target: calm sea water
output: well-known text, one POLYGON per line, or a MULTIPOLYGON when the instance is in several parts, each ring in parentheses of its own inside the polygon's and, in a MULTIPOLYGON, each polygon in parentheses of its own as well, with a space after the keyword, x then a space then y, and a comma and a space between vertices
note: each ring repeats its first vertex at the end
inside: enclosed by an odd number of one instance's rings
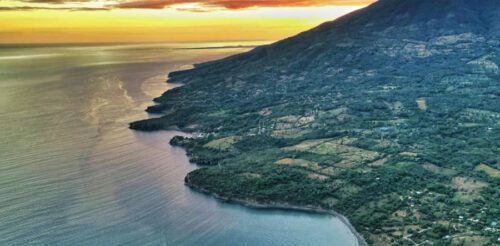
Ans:
POLYGON ((126 125, 131 121, 148 117, 144 112, 145 107, 151 104, 151 100, 173 86, 164 83, 168 71, 182 69, 196 62, 218 58, 246 50, 242 48, 222 49, 176 49, 175 45, 156 45, 143 45, 22 47, 0 47, 0 245, 243 245, 331 245, 346 246, 355 244, 355 238, 339 219, 329 216, 288 211, 250 209, 237 205, 224 203, 192 191, 183 184, 184 176, 197 167, 189 163, 184 151, 169 145, 169 139, 180 132, 141 133, 129 130, 126 125))

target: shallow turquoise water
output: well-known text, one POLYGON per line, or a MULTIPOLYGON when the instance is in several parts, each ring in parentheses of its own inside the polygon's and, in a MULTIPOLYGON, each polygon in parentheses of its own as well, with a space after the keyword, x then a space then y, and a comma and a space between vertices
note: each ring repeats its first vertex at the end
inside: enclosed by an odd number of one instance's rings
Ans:
POLYGON ((193 63, 225 56, 246 49, 203 49, 197 50, 175 49, 177 45, 144 45, 21 47, 0 47, 0 245, 331 245, 346 246, 355 244, 355 239, 347 227, 334 217, 290 211, 249 209, 238 205, 222 203, 210 197, 192 191, 183 185, 183 177, 196 167, 188 162, 185 152, 168 144, 169 139, 179 133, 171 132, 143 133, 130 131, 127 127, 128 122, 148 117, 143 111, 152 99, 174 85, 164 83, 166 72, 187 67, 193 63))

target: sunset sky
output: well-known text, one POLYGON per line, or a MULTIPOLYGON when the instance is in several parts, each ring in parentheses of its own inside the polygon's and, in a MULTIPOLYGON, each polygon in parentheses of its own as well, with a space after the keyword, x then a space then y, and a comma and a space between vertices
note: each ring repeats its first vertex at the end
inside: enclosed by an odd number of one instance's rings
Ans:
POLYGON ((217 41, 270 41, 284 38, 313 27, 325 21, 334 19, 346 13, 367 5, 375 0, 207 0, 0 0, 0 43, 75 43, 110 42, 194 42, 217 41))

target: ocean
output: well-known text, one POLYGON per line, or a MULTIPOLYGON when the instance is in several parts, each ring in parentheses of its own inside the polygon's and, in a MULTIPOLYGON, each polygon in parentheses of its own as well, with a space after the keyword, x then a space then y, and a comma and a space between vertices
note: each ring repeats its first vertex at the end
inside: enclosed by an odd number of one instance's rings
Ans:
POLYGON ((249 50, 246 46, 239 47, 229 43, 198 43, 194 44, 38 45, 0 46, 0 245, 260 245, 324 245, 343 246, 356 245, 356 238, 341 220, 333 216, 291 211, 252 209, 219 201, 209 196, 195 192, 184 186, 184 175, 198 167, 189 163, 183 149, 170 146, 169 139, 182 132, 164 131, 151 133, 137 132, 128 129, 128 122, 155 116, 146 114, 144 110, 160 94, 179 85, 165 83, 168 72, 188 68, 194 63, 220 58, 249 50))

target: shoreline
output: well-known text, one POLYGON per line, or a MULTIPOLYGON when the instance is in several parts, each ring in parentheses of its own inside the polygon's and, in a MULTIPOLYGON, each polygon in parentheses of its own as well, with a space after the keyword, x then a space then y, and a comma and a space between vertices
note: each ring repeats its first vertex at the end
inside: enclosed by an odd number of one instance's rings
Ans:
MULTIPOLYGON (((304 212, 321 214, 333 216, 339 219, 349 230, 353 235, 356 241, 355 244, 358 246, 368 246, 368 244, 364 238, 355 228, 350 222, 348 218, 341 214, 333 210, 329 210, 321 208, 310 206, 300 206, 283 203, 277 203, 267 204, 255 201, 248 199, 241 199, 226 197, 220 195, 216 193, 188 182, 188 174, 186 174, 184 184, 191 189, 196 192, 202 193, 212 197, 218 200, 229 203, 234 203, 248 208, 257 209, 271 209, 288 210, 304 212)), ((166 129, 162 130, 173 131, 178 131, 184 133, 190 133, 176 126, 171 126, 166 129)), ((178 87, 184 86, 184 84, 180 83, 178 87)), ((178 147, 185 149, 179 146, 175 146, 178 147)))
POLYGON ((222 196, 216 193, 206 189, 185 181, 185 185, 194 191, 202 193, 212 197, 218 200, 229 203, 234 203, 248 208, 255 209, 271 209, 288 210, 304 212, 322 214, 333 216, 339 219, 342 223, 348 227, 350 231, 353 235, 356 240, 356 245, 361 246, 366 246, 368 245, 364 238, 354 227, 350 222, 348 218, 341 214, 333 210, 329 210, 321 208, 310 206, 301 206, 293 205, 285 203, 270 203, 268 204, 255 201, 248 199, 243 199, 233 198, 222 196))
MULTIPOLYGON (((210 196, 218 200, 229 203, 234 203, 248 208, 257 209, 269 209, 290 210, 311 213, 323 214, 333 216, 339 219, 350 231, 353 235, 356 241, 356 246, 368 246, 368 244, 364 238, 354 227, 350 222, 348 218, 341 214, 333 210, 329 210, 321 208, 310 206, 300 206, 283 203, 276 203, 268 204, 262 203, 248 199, 241 199, 226 197, 220 195, 216 193, 201 187, 195 185, 186 181, 188 173, 186 175, 184 184, 191 189, 196 192, 202 193, 210 196)), ((176 131, 189 134, 189 132, 176 126, 171 126, 163 129, 163 130, 172 131, 176 131)), ((180 83, 178 87, 182 87, 184 85, 180 83)), ((178 147, 185 149, 180 146, 175 146, 178 147)))

